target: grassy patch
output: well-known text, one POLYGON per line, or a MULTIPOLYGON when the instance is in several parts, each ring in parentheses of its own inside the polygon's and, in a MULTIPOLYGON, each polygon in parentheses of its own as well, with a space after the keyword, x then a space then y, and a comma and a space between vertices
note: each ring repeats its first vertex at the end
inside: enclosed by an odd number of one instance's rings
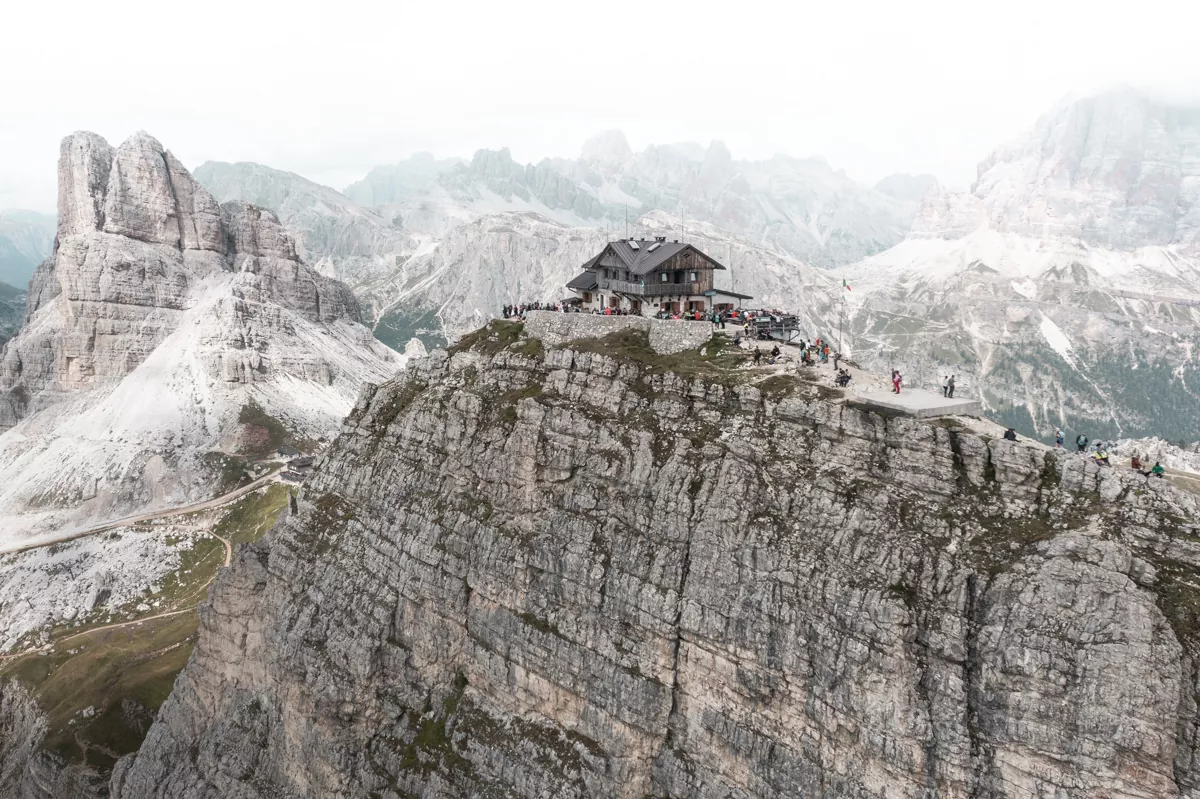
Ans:
POLYGON ((245 463, 242 459, 220 452, 213 451, 201 454, 201 460, 214 476, 218 484, 217 495, 228 493, 251 480, 245 473, 245 463))
POLYGON ((452 346, 446 349, 452 354, 468 351, 476 352, 488 356, 492 356, 519 342, 523 333, 524 324, 518 321, 494 320, 487 325, 462 337, 452 346))
POLYGON ((320 557, 328 553, 333 547, 340 535, 355 518, 354 507, 336 494, 326 493, 314 501, 314 508, 304 529, 296 533, 295 538, 296 542, 306 549, 308 556, 320 557))
POLYGON ((792 394, 803 385, 802 381, 794 375, 786 374, 775 375, 755 384, 764 398, 777 401, 792 394))
POLYGON ((649 343, 649 332, 644 330, 626 329, 599 338, 579 339, 571 342, 563 347, 580 352, 591 352, 627 361, 641 366, 644 374, 674 373, 682 377, 732 385, 747 382, 755 373, 739 368, 749 363, 749 356, 739 350, 732 349, 726 338, 714 338, 701 349, 663 355, 654 352, 649 343))
POLYGON ((523 399, 540 397, 543 392, 543 385, 539 382, 532 382, 521 388, 507 391, 500 395, 495 406, 500 420, 507 424, 515 424, 518 419, 516 406, 523 399))
POLYGON ((512 351, 519 353, 527 357, 539 360, 544 359, 545 349, 544 344, 540 339, 534 338, 525 338, 517 344, 512 346, 512 351))
POLYGON ((212 530, 215 534, 229 540, 231 544, 248 543, 259 539, 271 528, 287 504, 291 489, 284 484, 276 483, 261 491, 256 491, 243 497, 233 504, 212 530))
MULTIPOLYGON (((136 750, 191 652, 198 623, 194 607, 205 597, 208 587, 226 558, 222 541, 204 534, 190 547, 180 551, 180 567, 163 578, 159 590, 139 598, 116 610, 117 618, 140 614, 136 608, 144 602, 152 609, 139 611, 148 619, 110 627, 101 618, 84 627, 63 627, 50 632, 56 649, 48 654, 28 654, 9 660, 0 671, 0 681, 18 681, 27 687, 48 719, 48 732, 40 748, 58 753, 70 763, 85 763, 104 772, 112 767, 117 758, 136 750), (184 611, 166 618, 147 618, 172 611, 184 611)), ((287 505, 290 489, 278 483, 244 497, 227 508, 211 530, 235 544, 253 541, 264 534, 287 505)), ((166 536, 176 544, 182 543, 180 536, 166 536)))
POLYGON ((458 753, 447 730, 447 722, 457 711, 467 685, 466 677, 459 672, 449 695, 443 700, 441 712, 434 714, 431 708, 419 717, 414 717, 411 722, 415 733, 412 742, 406 747, 399 766, 401 770, 428 774, 442 765, 452 772, 470 768, 470 763, 458 753))
POLYGON ((562 637, 561 633, 555 625, 548 621, 528 612, 523 611, 515 614, 521 622, 539 631, 557 636, 562 637))
POLYGON ((268 434, 268 442, 249 454, 262 458, 273 453, 281 446, 288 445, 309 453, 315 449, 315 442, 293 432, 281 421, 269 415, 257 403, 251 402, 242 406, 238 419, 239 424, 257 426, 265 429, 268 434))
POLYGON ((49 655, 29 655, 10 661, 0 673, 0 679, 18 681, 29 689, 49 720, 42 748, 60 753, 70 762, 85 762, 104 771, 112 767, 116 759, 137 749, 159 707, 169 695, 176 676, 190 657, 198 624, 196 613, 189 613, 115 629, 101 630, 75 638, 49 655))
POLYGON ((202 536, 191 548, 180 553, 181 564, 179 569, 169 574, 163 579, 160 590, 120 609, 126 613, 132 613, 136 605, 142 602, 152 605, 155 612, 194 606, 204 598, 207 588, 224 562, 225 548, 221 542, 209 536, 202 536))
POLYGON ((1188 564, 1164 558, 1150 556, 1157 570, 1156 593, 1159 607, 1174 631, 1178 640, 1193 657, 1200 653, 1200 585, 1194 568, 1188 564))

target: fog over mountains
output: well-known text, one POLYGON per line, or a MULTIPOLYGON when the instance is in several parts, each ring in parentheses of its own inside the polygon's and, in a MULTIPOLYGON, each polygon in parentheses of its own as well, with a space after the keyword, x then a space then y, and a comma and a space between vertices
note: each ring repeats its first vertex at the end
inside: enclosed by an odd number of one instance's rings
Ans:
MULTIPOLYGON (((736 159, 722 143, 653 145, 635 153, 619 131, 603 132, 585 143, 578 158, 518 164, 506 149, 477 151, 470 159, 437 159, 426 153, 375 168, 342 192, 261 164, 207 162, 194 173, 219 202, 245 201, 273 209, 296 238, 298 254, 320 272, 350 285, 377 337, 400 351, 415 337, 428 347, 448 341, 489 319, 504 303, 558 300, 574 269, 611 237, 661 235, 692 240, 732 267, 718 279, 768 305, 794 309, 827 333, 846 320, 843 347, 867 367, 902 370, 912 383, 936 384, 949 371, 1021 430, 1045 436, 1060 424, 1102 436, 1159 434, 1175 439, 1200 437, 1189 417, 1197 407, 1193 384, 1200 194, 1200 110, 1165 104, 1132 90, 1121 89, 1064 103, 1048 112, 1029 132, 982 158, 977 179, 969 188, 944 187, 928 176, 893 175, 870 187, 856 182, 820 158, 736 159), (842 277, 853 283, 845 304, 838 302, 842 277)), ((44 216, 10 212, 0 218, 0 247, 19 254, 9 261, 17 282, 52 241, 44 216)), ((0 303, 0 336, 20 324, 19 299, 0 303)))
POLYGON ((739 161, 720 143, 652 146, 635 154, 619 131, 600 134, 586 144, 579 158, 517 164, 506 150, 480 150, 468 161, 419 155, 377 168, 339 195, 295 176, 248 165, 205 164, 196 173, 222 199, 246 199, 277 208, 322 271, 347 281, 360 296, 380 338, 398 347, 414 335, 433 345, 473 328, 507 302, 560 299, 573 269, 608 239, 627 235, 683 235, 732 263, 729 278, 763 305, 786 307, 821 321, 827 336, 847 310, 846 351, 873 369, 899 368, 915 383, 935 384, 951 370, 993 410, 1029 434, 1049 435, 1057 424, 1103 436, 1160 434, 1173 438, 1200 438, 1194 418, 1197 273, 1200 111, 1165 104, 1125 88, 1052 108, 1027 134, 982 158, 977 181, 965 190, 941 186, 928 176, 890 176, 872 187, 858 184, 819 158, 739 161), (838 304, 842 277, 853 281, 845 309, 838 304))

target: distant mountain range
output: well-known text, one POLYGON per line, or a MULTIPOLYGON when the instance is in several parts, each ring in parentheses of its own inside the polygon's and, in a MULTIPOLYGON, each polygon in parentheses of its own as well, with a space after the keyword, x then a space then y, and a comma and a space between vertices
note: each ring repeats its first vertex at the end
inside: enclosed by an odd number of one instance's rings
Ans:
POLYGON ((26 295, 26 291, 4 283, 0 283, 0 347, 4 344, 20 326, 24 316, 26 295))
POLYGON ((1057 426, 1095 438, 1158 436, 1192 441, 1200 434, 1200 110, 1165 106, 1133 91, 1118 91, 1062 105, 1041 119, 1027 137, 1000 148, 980 164, 978 179, 968 192, 929 191, 905 242, 848 270, 854 289, 850 297, 855 355, 877 368, 895 367, 930 386, 951 370, 983 397, 990 412, 1026 432, 1049 438, 1057 426))
POLYGON ((635 155, 620 132, 611 131, 590 139, 577 160, 547 159, 535 165, 516 164, 508 150, 480 150, 470 161, 419 154, 397 164, 378 167, 340 194, 293 174, 254 164, 203 163, 195 177, 220 200, 241 200, 271 206, 296 233, 303 251, 320 271, 346 281, 359 295, 380 339, 398 348, 414 335, 428 344, 442 343, 489 317, 501 303, 561 297, 569 272, 589 257, 605 237, 648 232, 710 235, 725 242, 726 250, 769 253, 775 261, 836 267, 880 251, 902 239, 916 213, 920 195, 935 183, 931 177, 893 176, 872 187, 856 183, 821 160, 781 156, 762 162, 735 161, 722 143, 653 146, 635 155))
POLYGON ((54 216, 26 210, 0 211, 0 281, 22 289, 26 287, 37 265, 50 255, 54 239, 56 222, 54 216))
POLYGON ((345 195, 359 204, 383 208, 415 230, 437 234, 437 225, 426 219, 431 206, 453 219, 449 209, 461 209, 470 215, 502 211, 532 211, 565 225, 607 227, 618 236, 626 222, 660 209, 682 219, 713 224, 757 246, 764 246, 820 267, 834 267, 851 263, 899 242, 911 226, 921 195, 935 182, 932 177, 899 175, 886 178, 873 188, 856 182, 820 158, 801 159, 780 155, 765 161, 736 160, 722 142, 714 141, 706 148, 693 143, 651 146, 635 154, 620 131, 608 131, 586 142, 579 159, 545 159, 537 164, 517 164, 507 149, 478 151, 470 161, 436 161, 425 153, 393 165, 376 168, 363 180, 346 188, 345 195))
POLYGON ((635 154, 618 131, 588 141, 579 158, 517 164, 507 150, 481 151, 468 161, 419 155, 375 170, 340 194, 295 176, 250 165, 205 164, 196 173, 219 197, 265 202, 293 227, 324 273, 344 278, 362 298, 378 337, 397 347, 413 336, 435 345, 472 328, 506 302, 558 299, 573 270, 607 239, 629 234, 685 236, 733 262, 732 279, 760 304, 790 307, 832 331, 844 311, 847 319, 846 349, 866 366, 902 369, 911 383, 936 386, 947 372, 1022 432, 1047 436, 1059 425, 1106 437, 1152 435, 1200 439, 1198 308, 1197 233, 1200 226, 1200 110, 1163 105, 1133 91, 1121 90, 1065 103, 1039 120, 1031 132, 981 161, 978 180, 968 190, 951 190, 926 177, 894 175, 871 187, 856 183, 820 159, 735 160, 722 143, 653 146, 635 154), (843 274, 853 285, 845 303, 838 302, 843 274))

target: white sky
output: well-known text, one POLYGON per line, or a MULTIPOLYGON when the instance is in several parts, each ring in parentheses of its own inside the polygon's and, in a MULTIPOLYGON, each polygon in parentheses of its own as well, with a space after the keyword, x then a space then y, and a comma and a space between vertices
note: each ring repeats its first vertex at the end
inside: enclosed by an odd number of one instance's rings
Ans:
POLYGON ((116 143, 138 129, 148 130, 192 168, 209 159, 258 161, 342 188, 376 164, 397 161, 418 150, 466 157, 479 147, 509 146, 518 160, 577 155, 584 140, 603 129, 622 128, 636 150, 652 142, 725 140, 736 158, 820 154, 855 178, 871 182, 893 172, 930 172, 953 186, 971 182, 977 161, 1025 129, 1066 94, 1122 82, 1180 95, 1200 96, 1200 3, 1190 0, 1131 2, 1044 0, 999 3, 829 0, 822 2, 668 0, 664 2, 510 2, 315 0, 206 0, 171 4, 156 0, 7 0, 1 13, 4 46, 0 50, 0 206, 53 210, 58 140, 75 129, 91 129, 116 143))

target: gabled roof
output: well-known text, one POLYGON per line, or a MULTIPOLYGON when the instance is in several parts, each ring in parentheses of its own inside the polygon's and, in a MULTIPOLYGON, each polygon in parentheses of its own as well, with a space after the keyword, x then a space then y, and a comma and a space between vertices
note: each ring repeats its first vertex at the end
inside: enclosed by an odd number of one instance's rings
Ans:
POLYGON ((586 291, 594 289, 598 287, 597 276, 594 271, 585 271, 568 282, 565 286, 569 289, 586 291))
POLYGON ((675 242, 637 241, 636 250, 627 239, 608 243, 602 251, 583 265, 583 269, 588 270, 595 269, 605 254, 611 253, 632 273, 638 275, 648 274, 667 261, 676 256, 690 251, 695 253, 710 263, 713 269, 725 269, 724 266, 691 244, 675 242))

